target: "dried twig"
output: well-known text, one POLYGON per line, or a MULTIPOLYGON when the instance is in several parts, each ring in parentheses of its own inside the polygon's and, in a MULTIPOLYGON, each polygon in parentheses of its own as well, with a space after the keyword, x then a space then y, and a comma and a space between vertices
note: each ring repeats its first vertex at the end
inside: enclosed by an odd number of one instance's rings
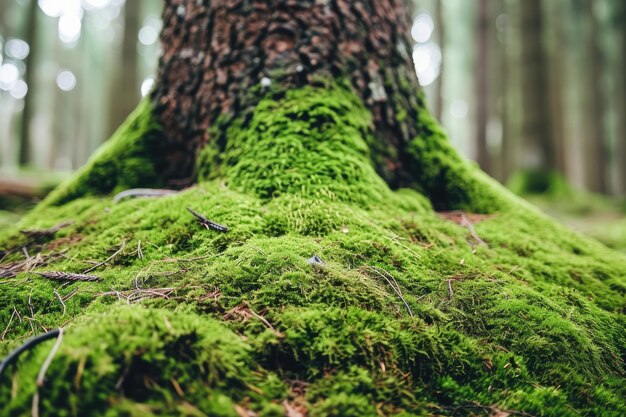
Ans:
POLYGON ((461 225, 465 227, 469 230, 470 234, 479 245, 486 245, 486 244, 477 234, 475 230, 472 222, 470 221, 465 213, 462 213, 462 221, 461 225))
POLYGON ((0 340, 4 340, 5 337, 7 333, 8 332, 13 320, 16 313, 15 307, 14 310, 5 329, 2 334, 0 338, 0 340))
POLYGON ((63 308, 63 312, 62 316, 65 316, 66 312, 66 305, 64 301, 58 292, 57 289, 52 290, 60 302, 63 308))
POLYGON ((115 204, 123 199, 129 197, 148 197, 152 198, 165 196, 175 194, 179 192, 177 190, 165 189, 156 189, 139 188, 135 189, 131 189, 123 191, 115 195, 113 200, 115 204))
POLYGON ((486 245, 486 243, 479 237, 474 228, 474 223, 488 219, 494 217, 494 215, 490 215, 476 214, 472 213, 468 214, 462 211, 448 211, 444 212, 438 212, 437 214, 442 218, 456 223, 463 227, 467 228, 472 238, 480 245, 486 245))
POLYGON ((36 267, 47 265, 51 261, 58 257, 62 257, 67 250, 66 248, 64 251, 43 255, 39 253, 35 256, 29 256, 27 259, 23 260, 4 264, 0 266, 0 278, 14 278, 18 273, 30 271, 36 267))
POLYGON ((447 280, 449 292, 449 299, 452 303, 454 296, 454 292, 452 288, 452 279, 449 279, 447 280))
POLYGON ((219 231, 224 232, 228 231, 228 227, 214 222, 206 218, 206 217, 190 208, 186 208, 199 222, 199 224, 207 228, 207 229, 211 229, 219 231))
POLYGON ((125 241, 122 241, 122 242, 119 249, 109 257, 105 260, 101 262, 96 264, 84 271, 83 270, 83 274, 86 274, 94 270, 107 263, 113 259, 123 251, 125 247, 125 241))
POLYGON ((101 278, 92 275, 71 273, 54 271, 48 272, 33 272, 36 274, 44 278, 61 281, 82 281, 89 282, 100 281, 101 278))
POLYGON ((137 255, 139 259, 143 259, 144 256, 142 251, 141 244, 141 240, 138 241, 137 251, 137 255))
POLYGON ((274 328, 269 321, 262 316, 253 311, 251 307, 245 302, 239 305, 228 312, 227 312, 225 316, 227 319, 232 317, 237 316, 243 317, 244 320, 249 318, 254 317, 261 321, 262 324, 271 330, 279 337, 285 336, 279 331, 274 328))

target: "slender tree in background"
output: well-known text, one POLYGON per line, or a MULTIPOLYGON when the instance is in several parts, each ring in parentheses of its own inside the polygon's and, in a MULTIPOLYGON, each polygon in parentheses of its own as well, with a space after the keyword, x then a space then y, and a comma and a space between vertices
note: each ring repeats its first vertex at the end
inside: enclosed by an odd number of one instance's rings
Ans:
POLYGON ((141 2, 137 0, 127 2, 124 8, 124 26, 121 54, 121 60, 122 64, 116 68, 113 86, 111 93, 109 115, 109 127, 108 132, 110 134, 118 127, 137 105, 140 99, 138 65, 137 38, 141 24, 140 19, 141 2))
POLYGON ((617 126, 616 134, 617 146, 617 167, 619 182, 619 194, 626 197, 626 2, 617 2, 617 8, 614 19, 615 25, 617 29, 617 33, 615 37, 615 43, 622 46, 618 50, 618 68, 616 80, 617 84, 616 114, 617 126))
POLYGON ((441 54, 442 60, 439 70, 439 75, 435 81, 435 93, 434 102, 432 106, 434 116, 440 121, 442 120, 443 107, 444 103, 444 57, 446 45, 446 32, 444 14, 444 6, 442 1, 435 1, 434 12, 434 20, 436 37, 441 54))
POLYGON ((566 67, 565 62, 565 48, 563 20, 562 12, 563 8, 562 4, 557 2, 544 2, 544 11, 547 30, 544 38, 548 44, 546 47, 549 56, 548 65, 549 74, 548 78, 549 82, 549 100, 552 130, 551 135, 554 145, 554 169, 562 175, 567 176, 569 168, 567 162, 568 152, 564 128, 565 107, 563 90, 566 67))
POLYGON ((587 116, 585 120, 587 126, 584 149, 585 153, 585 166, 587 186, 590 190, 599 193, 608 193, 607 174, 608 170, 607 145, 605 137, 605 122, 604 97, 602 84, 603 78, 602 68, 604 59, 599 44, 598 18, 595 9, 595 2, 587 2, 584 14, 588 22, 587 41, 587 51, 589 69, 587 73, 587 81, 584 86, 586 95, 584 114, 587 116))
POLYGON ((24 165, 30 162, 30 143, 31 139, 30 128, 33 114, 34 102, 33 95, 35 80, 34 76, 36 63, 35 59, 37 51, 38 24, 36 20, 39 13, 39 8, 36 0, 31 0, 28 9, 25 25, 23 26, 25 31, 24 41, 28 44, 30 49, 28 55, 24 61, 26 68, 23 79, 27 84, 31 93, 26 95, 24 103, 24 108, 22 112, 22 117, 19 148, 19 164, 24 165))
POLYGON ((521 73, 522 115, 522 137, 524 166, 529 169, 544 173, 552 171, 555 167, 554 143, 552 137, 551 119, 549 98, 549 91, 547 82, 548 70, 543 39, 543 33, 544 27, 541 0, 525 0, 520 2, 522 65, 521 73))
POLYGON ((489 117, 489 110, 488 106, 491 74, 491 59, 489 55, 489 27, 492 23, 487 0, 479 0, 477 10, 477 39, 476 43, 477 47, 476 64, 476 121, 476 143, 477 161, 483 170, 490 173, 492 169, 490 157, 487 144, 487 125, 489 117))
POLYGON ((81 415, 287 416, 536 415, 619 415, 622 405, 626 329, 623 318, 626 259, 545 217, 457 154, 424 103, 412 63, 408 35, 410 13, 404 0, 227 0, 221 1, 167 0, 164 6, 161 56, 155 88, 88 164, 57 189, 16 227, 0 233, 0 273, 3 285, 0 294, 0 350, 12 349, 28 336, 59 327, 19 349, 0 365, 0 415, 81 415), (16 363, 17 355, 39 340, 57 337, 52 353, 42 346, 16 363), (170 185, 187 189, 145 189, 170 185))

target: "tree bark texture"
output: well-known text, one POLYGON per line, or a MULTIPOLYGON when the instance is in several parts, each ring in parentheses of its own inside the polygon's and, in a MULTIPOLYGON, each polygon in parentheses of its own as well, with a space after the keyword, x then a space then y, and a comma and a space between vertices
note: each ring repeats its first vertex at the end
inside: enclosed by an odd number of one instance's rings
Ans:
POLYGON ((168 157, 167 178, 192 182, 197 151, 209 143, 222 149, 226 146, 225 130, 235 118, 246 118, 264 92, 313 85, 322 85, 330 79, 347 80, 373 115, 373 131, 383 147, 382 164, 376 168, 392 187, 410 181, 403 149, 410 140, 417 135, 418 85, 411 58, 408 32, 410 15, 403 0, 257 0, 166 0, 163 15, 164 29, 161 35, 163 50, 159 65, 157 86, 152 95, 154 112, 163 129, 163 138, 168 157))

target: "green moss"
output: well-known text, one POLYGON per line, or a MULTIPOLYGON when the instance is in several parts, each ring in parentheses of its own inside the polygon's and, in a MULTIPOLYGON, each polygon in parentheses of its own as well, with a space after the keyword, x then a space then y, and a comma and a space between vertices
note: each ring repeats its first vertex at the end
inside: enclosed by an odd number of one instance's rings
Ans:
MULTIPOLYGON (((0 355, 43 328, 66 327, 66 335, 40 390, 40 415, 135 415, 236 416, 248 409, 262 416, 286 415, 285 404, 304 408, 310 416, 351 415, 482 415, 497 410, 514 410, 542 416, 620 416, 626 413, 623 359, 626 355, 625 283, 626 258, 566 229, 493 183, 473 166, 452 155, 442 133, 422 111, 422 136, 409 146, 414 158, 423 157, 415 172, 420 173, 423 193, 407 189, 391 191, 374 171, 368 147, 368 115, 348 91, 307 88, 263 100, 248 123, 235 123, 228 132, 229 147, 203 182, 180 193, 157 199, 129 199, 114 205, 110 197, 82 197, 61 205, 47 205, 28 215, 14 229, 0 232, 0 247, 18 247, 26 242, 17 229, 49 227, 63 220, 76 220, 47 243, 29 245, 29 253, 48 262, 35 270, 82 271, 114 254, 124 241, 124 250, 95 272, 103 281, 62 285, 26 272, 0 282, 0 355), (496 213, 473 226, 485 244, 479 245, 466 228, 441 218, 431 208, 435 205, 496 213), (188 206, 230 229, 225 233, 204 229, 186 210, 188 206), (322 264, 308 261, 315 255, 324 260, 322 264)), ((36 376, 50 348, 51 341, 26 354, 0 380, 0 415, 29 415, 36 376)), ((24 260, 18 249, 3 259, 3 265, 24 260)))
POLYGON ((144 187, 157 186, 161 183, 157 167, 163 156, 159 134, 160 129, 157 123, 153 120, 150 102, 146 98, 111 137, 72 178, 66 181, 48 196, 46 204, 62 204, 73 199, 87 195, 106 194, 116 190, 122 190, 140 186, 144 187))

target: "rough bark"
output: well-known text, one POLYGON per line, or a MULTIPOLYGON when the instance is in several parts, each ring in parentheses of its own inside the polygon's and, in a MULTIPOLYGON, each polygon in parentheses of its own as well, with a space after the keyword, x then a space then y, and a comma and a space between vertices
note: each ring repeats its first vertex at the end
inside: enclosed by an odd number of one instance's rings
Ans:
POLYGON ((157 119, 163 127, 165 147, 168 157, 166 177, 184 183, 192 181, 197 151, 209 143, 223 150, 226 145, 225 129, 235 117, 245 117, 257 102, 263 90, 279 87, 285 89, 322 83, 329 78, 343 78, 349 81, 373 115, 375 133, 382 148, 377 169, 392 187, 408 183, 409 179, 403 149, 411 138, 416 137, 417 95, 418 85, 411 60, 408 37, 408 14, 404 1, 289 0, 255 1, 231 0, 218 2, 182 0, 167 0, 163 15, 164 29, 161 36, 163 52, 159 65, 157 86, 152 97, 157 119), (219 123, 219 133, 210 134, 211 128, 219 123))

